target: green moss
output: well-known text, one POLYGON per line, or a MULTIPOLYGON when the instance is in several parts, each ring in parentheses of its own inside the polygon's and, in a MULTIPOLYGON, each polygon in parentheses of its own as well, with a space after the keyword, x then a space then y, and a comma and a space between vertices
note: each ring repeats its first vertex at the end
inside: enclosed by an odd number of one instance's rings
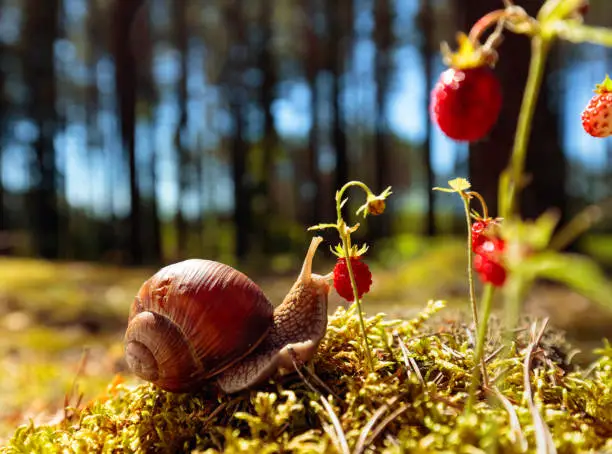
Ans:
MULTIPOLYGON (((386 453, 415 452, 498 452, 502 453, 535 452, 537 434, 523 384, 524 358, 530 339, 527 332, 521 333, 510 353, 498 352, 498 340, 488 344, 488 372, 511 409, 510 414, 491 393, 481 392, 474 413, 465 415, 466 385, 474 363, 470 340, 461 321, 429 321, 443 305, 432 301, 418 317, 410 321, 388 320, 383 314, 367 319, 369 335, 376 354, 376 372, 367 374, 364 370, 364 355, 359 338, 359 325, 354 311, 340 309, 331 317, 328 332, 314 361, 303 370, 304 380, 295 374, 280 377, 254 390, 229 396, 219 393, 212 384, 197 394, 172 394, 161 391, 148 384, 117 384, 109 386, 107 394, 81 408, 67 409, 63 418, 55 424, 21 426, 12 436, 3 452, 207 452, 311 453, 332 452, 346 445, 353 452, 364 452, 367 447, 386 453), (520 450, 522 439, 528 445, 527 451, 520 450), (402 351, 400 339, 407 348, 402 351)), ((558 333, 549 331, 542 339, 534 356, 529 375, 534 401, 550 432, 559 453, 602 452, 612 448, 612 375, 612 347, 607 343, 598 351, 599 359, 585 371, 572 365, 570 350, 558 333)), ((499 333, 493 327, 489 339, 499 339, 499 333)))

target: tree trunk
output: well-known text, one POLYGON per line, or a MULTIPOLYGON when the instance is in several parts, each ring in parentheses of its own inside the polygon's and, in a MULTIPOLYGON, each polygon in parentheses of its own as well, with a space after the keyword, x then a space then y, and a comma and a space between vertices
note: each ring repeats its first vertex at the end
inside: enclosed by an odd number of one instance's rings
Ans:
POLYGON ((180 1, 174 1, 172 5, 174 20, 174 28, 175 46, 180 55, 180 76, 178 86, 178 100, 179 120, 176 127, 174 141, 177 153, 178 160, 179 184, 178 203, 175 221, 176 225, 178 252, 179 256, 187 255, 189 230, 183 209, 183 205, 184 197, 188 189, 189 179, 189 151, 186 147, 184 142, 188 118, 187 117, 187 99, 188 43, 185 1, 180 1))
POLYGON ((34 205, 32 231, 38 254, 45 258, 57 258, 59 251, 59 220, 57 198, 57 176, 56 172, 54 138, 58 128, 58 115, 55 107, 56 99, 54 45, 58 31, 59 0, 48 0, 43 9, 37 0, 27 0, 25 8, 26 13, 25 34, 25 76, 30 92, 28 110, 31 118, 37 126, 38 134, 33 145, 35 153, 35 164, 33 169, 35 185, 33 192, 34 205))
MULTIPOLYGON (((157 174, 156 169, 158 150, 156 142, 153 138, 155 134, 155 122, 153 113, 159 101, 153 77, 153 37, 150 30, 150 2, 145 2, 139 12, 137 20, 132 29, 133 36, 137 36, 136 41, 131 43, 138 49, 138 78, 137 83, 142 106, 147 115, 142 115, 139 122, 146 131, 142 135, 147 137, 149 158, 146 167, 141 170, 143 174, 148 173, 149 186, 147 187, 146 202, 147 209, 142 218, 146 220, 142 234, 143 242, 146 247, 143 253, 143 259, 154 264, 163 263, 161 247, 161 229, 157 195, 156 191, 157 185, 157 174)), ((183 3, 187 0, 183 0, 176 3, 183 3)))
POLYGON ((115 80, 118 99, 121 136, 123 150, 128 159, 129 173, 130 202, 131 206, 129 221, 129 243, 126 248, 129 252, 129 261, 135 265, 143 262, 143 245, 141 241, 141 213, 140 192, 138 184, 138 172, 136 159, 135 138, 136 110, 137 79, 136 62, 132 47, 130 46, 131 26, 138 10, 143 0, 116 0, 114 14, 114 32, 115 80))
MULTIPOLYGON (((263 74, 263 81, 261 89, 261 103, 264 114, 263 123, 263 159, 262 192, 265 202, 263 207, 261 220, 262 224, 261 229, 263 249, 264 254, 273 252, 275 240, 271 235, 269 227, 276 209, 274 201, 275 197, 273 192, 274 180, 274 159, 278 143, 278 137, 275 127, 272 106, 275 99, 276 77, 276 67, 272 50, 273 40, 272 18, 267 8, 262 6, 260 16, 262 39, 260 43, 259 66, 263 74)), ((267 5, 267 0, 263 3, 267 5)))
POLYGON ((423 147, 423 162, 426 172, 427 215, 425 225, 425 234, 433 237, 436 233, 435 214, 436 208, 435 203, 436 199, 436 195, 432 188, 435 186, 435 175, 432 167, 431 152, 431 140, 433 127, 429 115, 429 94, 433 87, 433 57, 438 46, 434 42, 434 27, 435 23, 431 6, 429 0, 421 0, 421 6, 419 18, 420 29, 423 35, 421 52, 424 64, 424 74, 426 95, 424 108, 427 113, 427 118, 425 136, 423 147))
POLYGON ((252 192, 248 177, 247 158, 248 148, 244 136, 244 108, 246 95, 242 82, 242 76, 246 63, 245 36, 241 5, 237 2, 230 5, 226 11, 225 17, 229 27, 233 31, 231 35, 233 51, 230 51, 226 69, 226 94, 233 125, 230 148, 232 171, 234 186, 234 212, 233 217, 235 232, 235 254, 239 261, 244 260, 250 251, 250 236, 252 229, 252 192))
MULTIPOLYGON (((307 175, 306 182, 309 186, 308 195, 312 194, 310 198, 307 200, 309 209, 305 217, 305 221, 309 226, 319 223, 321 218, 322 198, 320 187, 320 177, 318 161, 319 159, 319 141, 320 127, 318 114, 321 101, 317 82, 321 66, 320 38, 317 33, 312 24, 308 23, 305 30, 306 38, 306 58, 305 65, 306 75, 311 95, 310 109, 311 113, 311 127, 309 131, 308 138, 307 164, 306 169, 307 175)), ((305 0, 305 11, 310 16, 314 16, 318 11, 317 5, 309 0, 305 0)))
MULTIPOLYGON (((7 128, 8 112, 9 108, 7 100, 4 94, 5 77, 6 78, 3 61, 3 56, 6 55, 7 50, 3 44, 0 44, 0 176, 3 174, 3 153, 7 132, 7 128)), ((4 183, 0 177, 0 253, 1 255, 11 250, 8 238, 5 234, 9 227, 5 205, 5 194, 4 183)))
POLYGON ((350 8, 348 0, 339 0, 335 2, 327 2, 327 13, 329 28, 329 46, 332 51, 328 53, 328 66, 332 74, 332 81, 331 94, 333 110, 332 121, 332 142, 334 147, 336 159, 335 186, 338 191, 348 180, 348 163, 346 134, 344 128, 344 113, 341 105, 343 86, 340 80, 344 73, 345 43, 347 29, 346 24, 350 8))
MULTIPOLYGON (((390 138, 387 116, 387 104, 392 60, 391 49, 393 41, 391 9, 390 0, 380 0, 374 2, 375 28, 374 34, 377 52, 375 57, 376 101, 375 162, 375 182, 374 191, 379 192, 389 185, 390 138)), ((370 236, 372 239, 390 236, 390 216, 382 216, 369 225, 370 236)))

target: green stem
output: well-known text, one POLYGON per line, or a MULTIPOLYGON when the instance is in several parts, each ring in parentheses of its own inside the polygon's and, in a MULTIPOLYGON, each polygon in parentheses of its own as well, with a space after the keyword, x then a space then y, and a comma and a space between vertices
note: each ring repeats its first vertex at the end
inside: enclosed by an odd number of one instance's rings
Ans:
POLYGON ((467 413, 471 412, 474 404, 476 391, 480 383, 480 378, 482 373, 482 381, 485 388, 488 387, 488 376, 486 368, 486 362, 484 356, 484 348, 488 326, 488 322, 491 314, 494 291, 494 285, 488 284, 484 287, 481 305, 481 311, 482 319, 478 327, 477 342, 475 354, 475 365, 473 369, 471 382, 470 382, 468 399, 466 409, 467 413), (476 366, 480 362, 480 368, 476 366))
POLYGON ((476 304, 475 289, 473 270, 473 250, 472 245, 471 222, 469 202, 469 197, 463 193, 460 193, 464 204, 464 208, 466 217, 467 231, 468 255, 468 262, 467 269, 468 273, 469 291, 470 301, 475 328, 478 327, 478 316, 476 304))
POLYGON ((346 261, 347 267, 356 304, 358 311, 360 325, 364 342, 364 348, 370 372, 374 372, 374 367, 368 338, 360 299, 358 293, 357 286, 353 271, 349 253, 350 249, 350 237, 342 235, 342 238, 345 255, 347 257, 346 261))
POLYGON ((336 197, 337 219, 338 217, 337 226, 341 238, 346 259, 347 270, 348 270, 356 306, 357 306, 360 324, 368 365, 370 372, 374 372, 374 366, 365 324, 362 308, 361 301, 358 294, 358 290, 352 267, 351 260, 349 259, 351 246, 350 239, 350 235, 346 230, 346 225, 342 218, 342 198, 345 192, 349 187, 354 186, 359 187, 365 191, 368 197, 371 193, 370 187, 359 181, 350 181, 343 186, 337 193, 336 197))
POLYGON ((336 203, 338 223, 342 220, 342 216, 341 212, 342 206, 342 198, 346 190, 353 186, 359 187, 365 191, 367 196, 371 195, 372 193, 369 187, 360 181, 350 181, 345 184, 338 192, 336 196, 336 203))
POLYGON ((514 330, 519 323, 521 310, 523 300, 531 283, 521 276, 516 276, 513 278, 509 279, 504 288, 504 308, 506 316, 506 320, 505 325, 506 333, 504 341, 509 345, 510 345, 514 337, 514 330))
POLYGON ((507 183, 509 188, 500 188, 500 194, 508 194, 508 201, 502 205, 507 212, 500 214, 505 218, 510 218, 518 208, 518 195, 520 191, 531 129, 533 117, 539 92, 543 78, 546 58, 550 45, 550 41, 536 35, 532 40, 532 49, 530 66, 517 126, 510 164, 510 179, 507 183))

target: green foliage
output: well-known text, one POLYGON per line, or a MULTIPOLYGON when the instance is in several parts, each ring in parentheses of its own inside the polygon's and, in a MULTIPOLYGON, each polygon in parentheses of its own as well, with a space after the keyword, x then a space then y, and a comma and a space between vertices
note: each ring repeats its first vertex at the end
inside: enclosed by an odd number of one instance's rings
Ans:
MULTIPOLYGON (((47 425, 26 424, 16 431, 1 452, 194 452, 211 454, 216 452, 307 453, 334 452, 345 446, 353 452, 364 452, 369 446, 386 453, 413 452, 498 452, 503 453, 534 452, 536 435, 524 388, 524 361, 531 340, 526 333, 520 334, 511 350, 499 352, 501 334, 493 323, 486 348, 488 374, 499 387, 490 393, 480 392, 473 413, 465 417, 466 386, 475 364, 472 341, 460 321, 435 321, 431 318, 445 305, 433 300, 414 320, 388 320, 382 313, 365 320, 377 372, 368 374, 364 370, 365 351, 360 338, 360 324, 355 310, 340 309, 331 317, 328 332, 313 363, 301 369, 304 379, 295 374, 280 377, 254 390, 228 396, 218 392, 212 384, 194 395, 165 393, 150 385, 112 384, 104 395, 82 408, 70 408, 59 422, 47 425), (528 450, 521 450, 522 441, 528 445, 528 450), (505 397, 506 408, 499 401, 505 397)), ((534 402, 550 431, 559 453, 602 452, 612 448, 612 367, 612 346, 606 342, 597 352, 600 358, 588 369, 582 370, 572 364, 570 350, 558 333, 547 330, 536 349, 528 373, 534 402)))

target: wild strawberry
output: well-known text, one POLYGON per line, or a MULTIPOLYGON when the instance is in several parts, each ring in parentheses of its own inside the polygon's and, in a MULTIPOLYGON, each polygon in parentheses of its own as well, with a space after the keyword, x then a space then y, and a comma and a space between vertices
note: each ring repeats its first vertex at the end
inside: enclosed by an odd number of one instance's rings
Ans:
POLYGON ((489 238, 482 235, 480 238, 484 238, 474 250, 476 254, 474 258, 474 270, 479 274, 480 278, 483 282, 489 282, 496 286, 502 286, 506 278, 506 270, 500 262, 502 254, 505 248, 505 242, 502 238, 493 237, 489 238))
POLYGON ((477 221, 472 224, 471 230, 472 242, 472 248, 475 252, 481 244, 487 239, 484 233, 485 230, 488 225, 488 221, 477 221))
POLYGON ((503 239, 492 237, 494 238, 487 238, 485 237, 478 246, 474 250, 475 254, 490 257, 496 257, 504 251, 505 247, 505 242, 503 239))
MULTIPOLYGON (((354 299, 354 295, 345 257, 339 257, 333 271, 334 287, 339 295, 351 303, 354 299)), ((372 282, 372 276, 367 264, 361 261, 361 257, 357 256, 351 256, 350 261, 357 286, 358 294, 359 298, 370 290, 372 282)))
POLYGON ((505 282, 507 275, 506 271, 501 264, 485 255, 476 255, 474 259, 474 268, 483 282, 488 282, 497 287, 503 286, 505 282))
POLYGON ((498 119, 502 103, 502 95, 501 84, 491 69, 487 65, 460 69, 452 67, 442 73, 438 82, 431 93, 430 106, 430 112, 432 119, 449 138, 459 141, 466 141, 470 142, 482 139, 491 129, 498 119))
POLYGON ((588 103, 581 115, 582 124, 585 131, 593 137, 603 138, 612 135, 612 81, 607 74, 606 77, 602 83, 596 85, 595 94, 588 103))

